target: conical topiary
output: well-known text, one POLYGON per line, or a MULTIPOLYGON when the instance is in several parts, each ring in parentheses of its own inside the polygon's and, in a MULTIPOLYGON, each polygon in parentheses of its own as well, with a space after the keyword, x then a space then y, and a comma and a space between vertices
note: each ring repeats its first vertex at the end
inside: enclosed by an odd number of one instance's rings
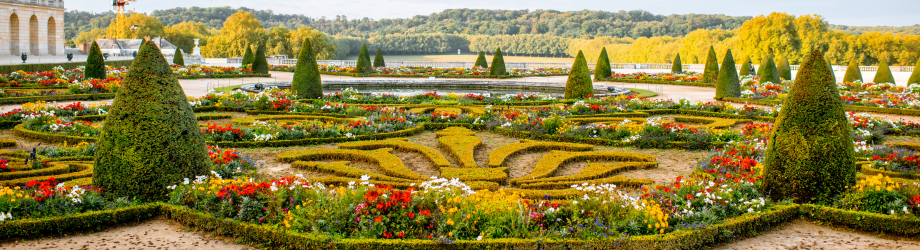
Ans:
POLYGON ((295 95, 301 98, 310 99, 319 98, 323 96, 322 89, 321 78, 315 56, 309 39, 305 39, 301 49, 299 53, 291 88, 295 95))
POLYGON ((580 50, 573 64, 566 82, 565 93, 565 99, 583 99, 593 94, 594 92, 593 85, 588 68, 587 63, 582 52, 580 50))
POLYGON ((210 168, 210 162, 204 140, 194 113, 175 75, 160 50, 151 42, 144 42, 123 81, 106 118, 98 140, 93 169, 93 186, 102 187, 108 197, 133 197, 146 202, 163 200, 167 198, 168 186, 181 183, 184 178, 194 179, 198 176, 208 175, 210 168))
POLYGON ((490 75, 495 76, 503 76, 507 74, 506 69, 501 50, 498 48, 496 50, 492 60, 490 71, 490 75))
POLYGON ((730 48, 726 53, 726 54, 722 62, 722 64, 716 84, 716 94, 715 98, 720 100, 725 97, 739 97, 741 93, 741 87, 739 77, 735 67, 735 64, 730 48))
POLYGON ((880 60, 880 62, 874 78, 873 82, 877 84, 882 83, 890 83, 894 84, 896 83, 894 79, 893 75, 886 61, 884 60, 880 60))
POLYGON ((915 66, 911 75, 907 83, 908 86, 912 84, 920 84, 920 60, 918 60, 918 62, 916 66, 915 66))
POLYGON ((717 79, 719 72, 717 56, 715 52, 713 47, 711 46, 706 60, 704 72, 703 76, 702 81, 706 83, 711 83, 717 79))
POLYGON ((836 84, 837 82, 836 76, 833 67, 830 60, 829 57, 827 61, 828 67, 830 69, 832 78, 833 79, 836 84))
POLYGON ((184 60, 181 49, 177 48, 175 54, 174 53, 173 64, 175 64, 181 66, 185 66, 184 61, 184 60))
POLYGON ((377 52, 376 52, 373 65, 375 68, 378 67, 386 67, 381 48, 378 48, 377 52))
MULTIPOLYGON (((774 56, 772 48, 767 51, 769 52, 765 54, 762 60, 762 62, 759 66, 757 70, 757 75, 760 76, 760 74, 763 74, 764 69, 766 65, 767 60, 773 61, 774 60, 774 56)), ((775 65, 775 60, 774 62, 774 67, 775 65)))
POLYGON ((84 72, 84 78, 91 79, 106 79, 106 70, 104 62, 104 58, 100 48, 97 43, 93 40, 87 59, 84 72))
POLYGON ((488 64, 486 60, 484 52, 480 51, 475 63, 474 62, 474 67, 480 67, 484 69, 488 68, 488 64))
POLYGON ((681 73, 683 72, 682 68, 682 64, 681 59, 679 53, 678 53, 672 63, 672 67, 671 72, 674 73, 681 73))
POLYGON ((766 157, 764 164, 762 189, 774 200, 792 199, 798 203, 811 202, 821 203, 829 201, 855 182, 856 173, 855 156, 850 124, 847 119, 836 85, 829 74, 829 70, 820 51, 814 50, 800 67, 793 84, 776 119, 773 131, 767 146, 766 157))
POLYGON ((253 52, 250 45, 249 47, 247 44, 246 48, 242 61, 242 67, 251 67, 251 65, 253 62, 254 57, 253 52))
POLYGON ((850 83, 857 81, 863 82, 863 78, 858 64, 854 58, 849 64, 845 73, 844 77, 843 82, 850 83))
POLYGON ((779 77, 783 80, 791 80, 792 75, 791 74, 791 68, 789 63, 785 56, 781 56, 778 61, 777 68, 778 73, 779 77))
POLYGON ((366 44, 364 44, 361 49, 358 58, 356 65, 356 67, 357 73, 364 74, 371 74, 373 69, 373 68, 370 61, 366 44))
POLYGON ((774 62, 772 57, 766 57, 765 62, 761 65, 760 76, 760 82, 771 82, 775 84, 782 83, 775 63, 774 62))
POLYGON ((602 48, 602 50, 598 58, 596 63, 594 75, 594 79, 601 81, 605 81, 612 74, 610 66, 609 58, 606 51, 606 48, 602 48))
POLYGON ((268 65, 267 60, 265 54, 265 45, 260 45, 255 52, 252 65, 252 69, 254 73, 259 74, 268 74, 268 65))
POLYGON ((741 76, 751 75, 755 75, 754 69, 749 55, 747 56, 746 56, 742 64, 741 63, 741 68, 739 74, 741 76))

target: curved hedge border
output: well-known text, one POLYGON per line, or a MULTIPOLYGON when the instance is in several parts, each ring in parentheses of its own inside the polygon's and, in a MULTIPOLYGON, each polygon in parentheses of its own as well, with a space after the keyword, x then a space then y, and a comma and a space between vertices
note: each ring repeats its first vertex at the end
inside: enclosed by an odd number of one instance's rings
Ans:
MULTIPOLYGON (((607 139, 599 138, 571 138, 559 135, 533 134, 529 132, 508 129, 497 127, 492 129, 492 132, 498 133, 506 136, 524 139, 537 139, 551 141, 578 143, 582 143, 594 145, 600 145, 618 147, 634 146, 634 143, 629 143, 607 139)), ((689 149, 686 142, 670 141, 665 149, 689 149)), ((717 147, 721 147, 726 144, 723 142, 708 143, 708 148, 717 147)))
POLYGON ((30 130, 25 128, 21 123, 13 128, 13 133, 18 136, 53 143, 60 143, 66 141, 70 143, 74 143, 87 142, 89 143, 96 142, 97 138, 89 137, 83 137, 69 136, 59 135, 48 133, 30 130))
POLYGON ((4 147, 2 148, 9 147, 14 147, 17 145, 17 141, 13 139, 0 139, 0 147, 4 147))
POLYGON ((906 236, 916 236, 920 235, 920 218, 912 217, 905 217, 873 213, 840 209, 809 204, 801 205, 801 211, 804 216, 815 220, 845 226, 850 228, 873 232, 881 232, 906 236))
MULTIPOLYGON (((216 120, 221 119, 228 119, 233 117, 227 114, 222 114, 204 113, 202 114, 195 114, 198 121, 216 120)), ((104 121, 107 115, 85 115, 83 116, 76 116, 72 117, 76 120, 85 121, 104 121)))
MULTIPOLYGON (((914 109, 886 108, 856 105, 844 105, 844 110, 856 112, 865 112, 889 114, 912 116, 920 116, 920 110, 914 109)), ((751 104, 767 106, 772 106, 782 104, 782 101, 774 100, 757 99, 737 98, 731 98, 727 97, 722 99, 723 101, 742 104, 751 104)))
POLYGON ((110 227, 116 226, 128 223, 146 221, 160 214, 160 209, 162 205, 154 203, 103 211, 96 211, 65 216, 34 219, 28 219, 0 222, 0 239, 34 239, 51 236, 58 236, 71 235, 77 232, 96 231, 100 231, 110 227))
POLYGON ((878 169, 871 167, 871 164, 864 164, 861 168, 861 172, 866 175, 877 175, 881 174, 881 175, 895 178, 899 178, 915 180, 920 180, 920 174, 916 174, 904 173, 894 172, 878 169))
POLYGON ((65 95, 34 96, 18 97, 14 97, 0 98, 0 104, 19 104, 37 101, 61 101, 84 100, 93 100, 110 99, 115 97, 115 93, 105 93, 101 94, 87 94, 65 95))

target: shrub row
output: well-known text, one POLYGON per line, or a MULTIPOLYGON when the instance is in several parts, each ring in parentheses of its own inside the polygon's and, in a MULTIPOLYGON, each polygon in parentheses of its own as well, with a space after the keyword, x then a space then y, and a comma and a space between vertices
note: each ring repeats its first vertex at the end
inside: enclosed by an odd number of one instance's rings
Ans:
POLYGON ((163 204, 155 203, 109 210, 89 212, 64 216, 35 219, 25 219, 2 222, 0 222, 0 239, 8 240, 11 239, 35 239, 52 236, 59 236, 72 235, 79 232, 87 232, 100 231, 110 227, 136 222, 146 221, 160 214, 160 209, 163 204))
POLYGON ((423 155, 428 160, 438 169, 449 167, 452 164, 437 150, 432 148, 409 142, 408 142, 406 138, 390 138, 392 139, 381 140, 365 141, 347 142, 338 144, 338 148, 349 149, 355 149, 370 150, 382 148, 392 148, 397 150, 401 150, 419 153, 423 155))
MULTIPOLYGON (((205 113, 203 114, 195 114, 198 121, 216 120, 221 119, 228 119, 233 117, 227 114, 221 114, 205 113)), ((104 121, 107 115, 86 115, 82 116, 74 116, 74 120, 87 121, 104 121)))
POLYGON ((621 187, 631 187, 635 188, 656 183, 649 179, 635 179, 617 175, 595 180, 562 181, 532 182, 533 183, 520 184, 520 188, 525 189, 536 189, 540 190, 551 189, 557 189, 570 188, 574 185, 578 185, 587 183, 590 184, 614 184, 621 187))
MULTIPOLYGON (((600 138, 577 138, 558 135, 537 134, 533 134, 529 132, 513 130, 499 127, 496 127, 491 130, 496 133, 511 137, 520 138, 537 139, 542 140, 562 142, 582 143, 594 145, 600 145, 618 147, 623 147, 632 146, 632 143, 600 138)), ((666 149, 684 149, 693 150, 693 146, 689 146, 687 142, 672 141, 667 143, 666 149)), ((721 147, 726 144, 723 142, 712 142, 714 143, 709 143, 708 148, 721 147)))
MULTIPOLYGON (((914 109, 888 108, 857 105, 843 105, 844 110, 855 112, 866 112, 890 114, 913 116, 920 116, 920 110, 914 109)), ((771 106, 779 104, 782 104, 782 101, 776 100, 757 99, 737 98, 724 98, 721 100, 734 103, 746 103, 767 106, 771 106)))
POLYGON ((4 148, 9 147, 14 147, 17 145, 17 141, 13 139, 0 139, 0 147, 4 148))
POLYGON ((441 169, 441 176, 448 179, 456 178, 462 181, 486 181, 502 183, 508 178, 508 167, 494 168, 480 168, 476 167, 468 168, 456 168, 446 167, 441 169))
POLYGON ((912 216, 897 216, 857 211, 846 210, 809 204, 801 205, 801 213, 805 217, 826 223, 845 226, 851 228, 865 231, 886 233, 907 236, 915 236, 920 235, 920 219, 912 216))
POLYGON ((729 129, 733 126, 737 124, 741 124, 751 122, 751 120, 747 119, 730 119, 710 117, 703 118, 697 117, 674 117, 675 122, 699 123, 706 124, 701 127, 712 129, 729 129))
POLYGON ((503 145, 490 152, 489 157, 488 167, 493 168, 502 166, 509 157, 523 153, 532 151, 549 150, 581 151, 588 151, 592 150, 594 146, 592 145, 573 143, 551 142, 547 142, 528 140, 524 139, 518 143, 503 145))
MULTIPOLYGON (((458 161, 458 165, 465 168, 476 168, 477 164, 474 157, 475 149, 482 145, 482 141, 479 137, 467 135, 466 131, 458 131, 458 133, 438 137, 438 146, 449 153, 452 157, 458 161)), ((462 128, 468 131, 468 129, 462 128)))
POLYGON ((81 162, 59 162, 53 164, 58 164, 67 165, 69 169, 67 172, 50 175, 44 175, 40 177, 30 177, 14 179, 10 180, 0 181, 0 186, 21 186, 27 184, 29 181, 39 179, 46 179, 49 177, 54 177, 58 181, 63 182, 78 179, 90 177, 93 175, 93 163, 81 162))
POLYGON ((296 161, 325 160, 333 159, 338 160, 361 161, 378 165, 381 170, 389 176, 415 180, 427 180, 428 178, 422 176, 405 167, 400 158, 390 153, 394 149, 388 148, 383 148, 371 151, 346 149, 316 149, 289 151, 281 153, 277 155, 279 161, 288 163, 296 161))
POLYGON ((87 137, 80 137, 60 135, 26 129, 21 123, 13 128, 14 135, 22 137, 34 139, 46 142, 54 143, 58 143, 67 142, 76 144, 82 142, 90 142, 88 143, 96 142, 97 138, 87 137))
MULTIPOLYGON (((67 70, 74 69, 85 65, 85 62, 69 62, 67 63, 55 63, 33 64, 20 64, 4 65, 0 65, 0 73, 8 74, 10 73, 19 71, 32 72, 49 71, 54 69, 55 67, 60 66, 67 70)), ((120 60, 118 61, 106 61, 104 64, 113 67, 121 67, 130 66, 133 60, 120 60)))
POLYGON ((574 175, 560 176, 536 179, 528 180, 519 180, 516 182, 520 184, 560 182, 569 182, 591 180, 609 177, 615 174, 626 171, 642 169, 657 168, 659 164, 656 162, 618 162, 609 164, 589 163, 585 169, 574 175))
POLYGON ((0 98, 0 104, 19 104, 37 101, 62 101, 85 100, 93 100, 110 99, 115 97, 115 93, 105 93, 101 94, 86 94, 64 95, 35 96, 18 97, 14 97, 0 98))
POLYGON ((317 172, 334 174, 352 178, 361 178, 364 174, 375 180, 386 181, 406 182, 411 180, 387 176, 356 168, 349 166, 349 161, 342 161, 329 163, 321 162, 296 161, 290 164, 293 167, 317 172))
POLYGON ((868 176, 877 175, 882 174, 880 175, 896 178, 908 179, 913 180, 920 180, 920 174, 915 174, 899 172, 894 172, 873 168, 872 168, 870 164, 863 164, 861 168, 862 173, 868 176))
POLYGON ((511 180, 512 185, 521 181, 528 180, 546 178, 553 174, 562 165, 568 162, 578 160, 610 160, 622 162, 628 161, 647 162, 655 162, 655 157, 650 155, 613 151, 597 151, 575 152, 561 151, 553 150, 548 154, 544 155, 536 164, 530 174, 511 180))

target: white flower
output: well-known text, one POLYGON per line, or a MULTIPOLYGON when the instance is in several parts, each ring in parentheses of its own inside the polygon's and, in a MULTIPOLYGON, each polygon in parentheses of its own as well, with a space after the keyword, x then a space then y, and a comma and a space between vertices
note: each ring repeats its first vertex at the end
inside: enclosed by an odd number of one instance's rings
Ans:
POLYGON ((370 179, 370 176, 368 175, 362 175, 361 178, 362 181, 366 181, 370 179))
POLYGON ((479 241, 481 241, 483 237, 481 236, 483 235, 479 235, 476 240, 479 241))

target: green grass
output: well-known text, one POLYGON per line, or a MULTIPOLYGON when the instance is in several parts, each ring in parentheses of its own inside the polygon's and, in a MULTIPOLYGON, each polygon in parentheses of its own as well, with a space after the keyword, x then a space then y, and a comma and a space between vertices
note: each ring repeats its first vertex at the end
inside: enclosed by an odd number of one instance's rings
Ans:
POLYGON ((658 93, 648 90, 639 89, 631 88, 627 88, 638 95, 638 97, 645 97, 645 98, 658 96, 658 93))
MULTIPOLYGON (((387 61, 446 61, 469 62, 475 62, 478 55, 476 54, 471 54, 469 55, 384 55, 384 59, 387 61)), ((511 56, 508 54, 504 54, 505 62, 549 62, 568 63, 570 64, 574 62, 574 58, 550 57, 540 57, 518 56, 511 56)), ((352 56, 348 56, 345 60, 357 60, 357 54, 352 56)), ((491 61, 491 55, 487 55, 487 59, 491 61)))

